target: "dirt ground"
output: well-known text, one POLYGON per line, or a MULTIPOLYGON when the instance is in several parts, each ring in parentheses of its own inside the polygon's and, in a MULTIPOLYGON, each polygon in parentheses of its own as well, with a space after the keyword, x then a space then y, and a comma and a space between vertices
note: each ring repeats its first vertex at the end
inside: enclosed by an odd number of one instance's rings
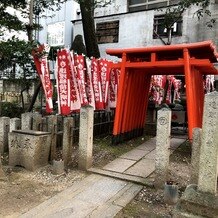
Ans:
MULTIPOLYGON (((8 167, 8 155, 6 154, 2 157, 3 169, 7 178, 0 181, 0 217, 16 217, 32 208, 70 186, 74 183, 78 182, 87 176, 88 174, 77 169, 77 146, 75 146, 74 151, 73 162, 63 174, 59 175, 54 175, 52 172, 52 165, 41 168, 34 172, 28 171, 21 167, 8 167)), ((156 191, 155 189, 144 187, 131 203, 127 205, 125 209, 118 214, 115 218, 127 217, 125 218, 136 217, 171 217, 172 206, 164 203, 163 195, 163 191, 156 191)), ((103 166, 110 161, 118 157, 123 153, 127 152, 149 138, 150 137, 143 136, 143 137, 130 141, 119 146, 109 146, 110 142, 110 137, 96 139, 94 143, 94 166, 103 166)), ((189 180, 190 156, 190 146, 187 142, 171 156, 170 171, 170 179, 178 183, 180 194, 183 192, 189 180)), ((151 178, 155 177, 151 174, 151 178)))

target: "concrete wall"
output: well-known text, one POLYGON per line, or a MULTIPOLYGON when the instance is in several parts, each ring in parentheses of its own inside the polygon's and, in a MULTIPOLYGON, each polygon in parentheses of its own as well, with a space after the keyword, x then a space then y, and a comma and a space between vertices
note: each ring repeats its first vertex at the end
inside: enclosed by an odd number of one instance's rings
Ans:
MULTIPOLYGON (((128 13, 127 0, 115 0, 110 6, 96 9, 95 10, 96 23, 119 20, 119 43, 112 43, 100 44, 99 46, 102 57, 108 57, 105 53, 105 48, 116 48, 137 47, 157 45, 162 45, 162 42, 158 39, 153 39, 153 20, 155 15, 164 14, 164 11, 156 10, 149 10, 140 12, 128 13)), ((185 12, 183 17, 182 36, 178 37, 173 37, 172 44, 185 43, 209 40, 213 40, 218 47, 218 20, 213 29, 206 28, 206 22, 210 19, 206 16, 199 20, 193 14, 197 9, 196 5, 185 12)), ((66 47, 70 46, 71 42, 76 35, 79 34, 83 35, 83 32, 81 18, 80 10, 78 4, 72 0, 68 0, 66 4, 64 4, 61 11, 55 12, 55 17, 53 17, 40 22, 44 26, 44 30, 40 32, 40 42, 46 42, 46 28, 48 24, 65 20, 65 45, 66 47)), ((211 3, 210 8, 209 8, 212 14, 212 18, 218 19, 218 3, 211 3)))

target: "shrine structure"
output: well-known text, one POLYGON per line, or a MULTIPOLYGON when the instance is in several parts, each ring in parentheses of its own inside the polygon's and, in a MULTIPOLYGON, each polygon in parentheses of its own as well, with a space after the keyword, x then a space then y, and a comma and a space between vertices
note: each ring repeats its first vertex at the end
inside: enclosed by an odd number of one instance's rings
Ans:
POLYGON ((184 75, 185 79, 187 106, 188 128, 188 136, 191 141, 192 137, 192 129, 196 127, 202 127, 203 108, 204 100, 204 88, 203 75, 218 75, 218 70, 214 67, 213 63, 217 62, 218 55, 216 51, 215 47, 211 41, 205 41, 196 43, 149 47, 138 48, 116 49, 107 49, 105 53, 122 58, 121 62, 112 65, 112 67, 121 69, 119 86, 113 132, 113 144, 115 144, 134 137, 142 135, 145 121, 149 96, 149 90, 151 78, 152 75, 184 75))

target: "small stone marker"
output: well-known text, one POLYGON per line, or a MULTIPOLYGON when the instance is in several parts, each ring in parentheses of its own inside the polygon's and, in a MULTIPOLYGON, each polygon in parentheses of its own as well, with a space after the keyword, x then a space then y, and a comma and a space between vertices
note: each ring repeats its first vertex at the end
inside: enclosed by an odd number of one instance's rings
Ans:
POLYGON ((94 115, 94 111, 93 107, 89 106, 84 106, 86 107, 82 107, 80 113, 80 121, 79 140, 79 169, 84 170, 85 170, 89 169, 92 165, 92 161, 93 141, 93 135, 94 115))
POLYGON ((21 115, 21 129, 24 130, 31 130, 32 128, 32 121, 33 113, 31 112, 27 112, 22 114, 21 115))
POLYGON ((198 184, 199 170, 199 165, 200 153, 201 141, 202 129, 200 128, 194 128, 193 131, 192 151, 191 160, 191 173, 190 184, 198 184))
POLYGON ((48 164, 49 153, 50 149, 50 143, 51 139, 50 137, 50 133, 46 132, 37 131, 29 130, 14 130, 13 132, 9 133, 9 165, 14 166, 19 165, 24 167, 28 170, 33 171, 40 167, 44 166, 48 164))
POLYGON ((51 134, 51 145, 50 156, 50 160, 54 160, 56 151, 57 137, 57 125, 58 121, 57 120, 58 116, 56 115, 51 115, 47 117, 48 128, 48 132, 52 133, 51 134))
POLYGON ((167 181, 168 171, 169 162, 170 150, 170 142, 171 122, 171 110, 168 108, 163 108, 158 111, 157 124, 156 145, 156 157, 155 168, 156 176, 154 184, 156 188, 163 188, 166 181, 167 181))
POLYGON ((14 131, 12 130, 17 130, 21 129, 21 119, 19 118, 11 118, 10 121, 10 132, 14 131))
POLYGON ((202 140, 200 152, 199 176, 198 185, 198 190, 202 192, 208 192, 206 193, 216 194, 217 184, 217 175, 218 153, 218 92, 213 92, 205 95, 204 108, 203 121, 202 136, 202 140))
POLYGON ((5 153, 3 152, 8 150, 8 136, 10 125, 10 118, 8 117, 0 117, 0 154, 1 154, 5 153))
POLYGON ((62 150, 63 148, 63 154, 64 166, 66 167, 72 160, 73 142, 73 130, 74 118, 72 117, 66 117, 64 118, 63 133, 63 145, 62 150))
POLYGON ((38 113, 32 113, 32 130, 39 131, 40 129, 41 124, 42 126, 42 115, 38 113))

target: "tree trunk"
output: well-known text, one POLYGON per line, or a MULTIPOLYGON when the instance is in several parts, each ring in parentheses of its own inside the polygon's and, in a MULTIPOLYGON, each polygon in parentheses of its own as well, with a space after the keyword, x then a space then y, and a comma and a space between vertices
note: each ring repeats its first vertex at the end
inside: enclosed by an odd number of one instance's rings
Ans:
POLYGON ((33 98, 32 96, 31 102, 27 111, 27 112, 31 112, 35 103, 37 97, 41 87, 41 82, 39 82, 35 90, 34 91, 33 98))
POLYGON ((95 32, 95 26, 93 14, 93 1, 91 0, 81 0, 80 2, 80 6, 82 19, 84 36, 86 46, 87 54, 88 57, 94 57, 99 58, 100 56, 99 48, 98 46, 96 37, 95 32))

